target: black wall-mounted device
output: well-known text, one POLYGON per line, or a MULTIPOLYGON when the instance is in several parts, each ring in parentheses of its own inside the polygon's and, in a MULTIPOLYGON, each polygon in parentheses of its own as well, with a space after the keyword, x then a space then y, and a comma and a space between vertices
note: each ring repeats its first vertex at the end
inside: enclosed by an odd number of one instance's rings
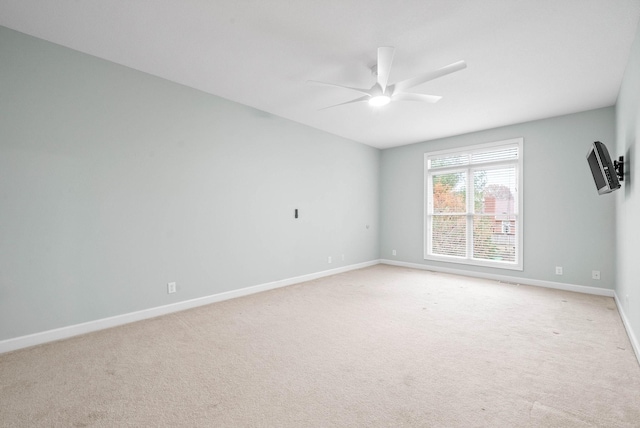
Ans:
POLYGON ((619 160, 611 160, 607 147, 601 141, 595 141, 587 153, 587 159, 596 187, 598 194, 604 194, 612 192, 622 187, 620 183, 624 178, 624 157, 620 155, 619 160))

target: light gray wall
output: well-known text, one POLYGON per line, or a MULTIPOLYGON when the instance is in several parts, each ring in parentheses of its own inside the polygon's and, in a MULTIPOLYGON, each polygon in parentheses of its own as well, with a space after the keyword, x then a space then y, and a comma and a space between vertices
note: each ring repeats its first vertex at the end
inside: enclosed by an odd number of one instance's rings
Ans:
POLYGON ((0 340, 94 320, 263 283, 378 259, 379 150, 342 139, 250 108, 0 27, 0 340), (165 284, 176 280, 179 292, 168 296, 165 284), (300 219, 294 219, 294 208, 299 209, 300 219))
POLYGON ((617 212, 617 278, 616 291, 628 320, 636 336, 640 340, 640 196, 638 186, 640 182, 640 165, 637 159, 640 141, 640 28, 638 29, 629 60, 624 76, 616 106, 616 151, 610 155, 617 157, 624 154, 626 172, 622 190, 616 192, 617 212))
POLYGON ((579 285, 614 288, 614 268, 615 198, 613 194, 598 197, 586 160, 586 153, 593 141, 598 140, 611 144, 614 140, 614 108, 610 107, 586 112, 525 123, 385 150, 381 154, 381 258, 431 266, 579 285), (524 137, 524 271, 518 271, 487 268, 423 260, 424 152, 503 140, 516 137, 524 137), (601 280, 592 280, 591 270, 601 270, 601 280), (555 266, 563 266, 564 276, 555 275, 555 266), (392 255, 393 249, 397 250, 397 256, 392 255))

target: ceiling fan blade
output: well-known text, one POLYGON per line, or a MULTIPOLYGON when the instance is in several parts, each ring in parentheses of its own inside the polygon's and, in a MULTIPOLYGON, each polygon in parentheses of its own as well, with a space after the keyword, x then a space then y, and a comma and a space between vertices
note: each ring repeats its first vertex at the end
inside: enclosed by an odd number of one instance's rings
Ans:
POLYGON ((465 61, 459 61, 454 63, 453 63, 436 70, 425 73, 415 77, 398 82, 394 86, 394 91, 403 91, 429 81, 466 68, 467 66, 465 61))
POLYGON ((377 70, 377 82, 382 89, 383 94, 388 82, 390 72, 394 54, 395 48, 393 47, 378 47, 377 70))
POLYGON ((392 100, 418 101, 422 102, 435 103, 439 101, 442 97, 438 96, 414 93, 393 93, 392 100))
POLYGON ((312 80, 307 80, 307 83, 313 84, 317 84, 336 87, 340 88, 347 89, 362 93, 368 95, 370 95, 370 91, 367 89, 361 88, 357 88, 343 85, 325 82, 312 80))
POLYGON ((367 95, 367 96, 362 97, 349 101, 337 104, 322 108, 319 110, 323 110, 339 106, 354 103, 368 101, 370 98, 371 97, 367 95))

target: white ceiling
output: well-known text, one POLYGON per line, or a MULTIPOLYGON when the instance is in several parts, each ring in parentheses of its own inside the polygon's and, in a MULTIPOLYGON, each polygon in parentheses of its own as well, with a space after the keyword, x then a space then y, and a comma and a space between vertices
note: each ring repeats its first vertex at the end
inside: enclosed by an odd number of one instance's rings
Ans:
POLYGON ((214 94, 297 122, 379 148, 384 148, 613 105, 616 99, 640 16, 640 0, 215 0, 0 0, 0 25, 214 94), (444 96, 437 104, 399 101, 377 110, 362 102, 324 110, 319 109, 361 96, 341 88, 306 84, 310 79, 368 88, 376 81, 369 68, 375 64, 377 46, 396 46, 389 84, 463 59, 468 63, 466 69, 416 87, 415 92, 444 96))

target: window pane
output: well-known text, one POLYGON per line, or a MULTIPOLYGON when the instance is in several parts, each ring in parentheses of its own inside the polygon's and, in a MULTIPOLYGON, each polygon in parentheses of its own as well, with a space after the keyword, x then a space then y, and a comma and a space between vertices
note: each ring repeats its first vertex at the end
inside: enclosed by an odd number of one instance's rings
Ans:
POLYGON ((485 151, 477 153, 471 154, 471 163, 475 164, 482 163, 498 161, 507 160, 514 160, 518 159, 518 147, 510 147, 496 150, 485 151))
POLYGON ((465 215, 445 215, 443 216, 432 216, 432 235, 432 253, 439 255, 466 257, 466 235, 467 223, 465 215))
POLYGON ((450 154, 437 157, 433 157, 429 159, 429 168, 431 169, 447 167, 456 166, 467 165, 469 161, 469 156, 466 154, 450 154))
POLYGON ((486 170, 478 170, 474 171, 474 207, 475 213, 480 213, 491 214, 497 216, 511 215, 517 212, 517 203, 516 170, 514 166, 505 168, 486 170))
POLYGON ((516 216, 506 216, 476 215, 473 219, 473 258, 477 259, 510 262, 515 262, 516 228, 516 216))
POLYGON ((465 172, 455 172, 457 173, 437 174, 432 175, 432 191, 433 213, 466 213, 466 178, 467 176, 465 172))

